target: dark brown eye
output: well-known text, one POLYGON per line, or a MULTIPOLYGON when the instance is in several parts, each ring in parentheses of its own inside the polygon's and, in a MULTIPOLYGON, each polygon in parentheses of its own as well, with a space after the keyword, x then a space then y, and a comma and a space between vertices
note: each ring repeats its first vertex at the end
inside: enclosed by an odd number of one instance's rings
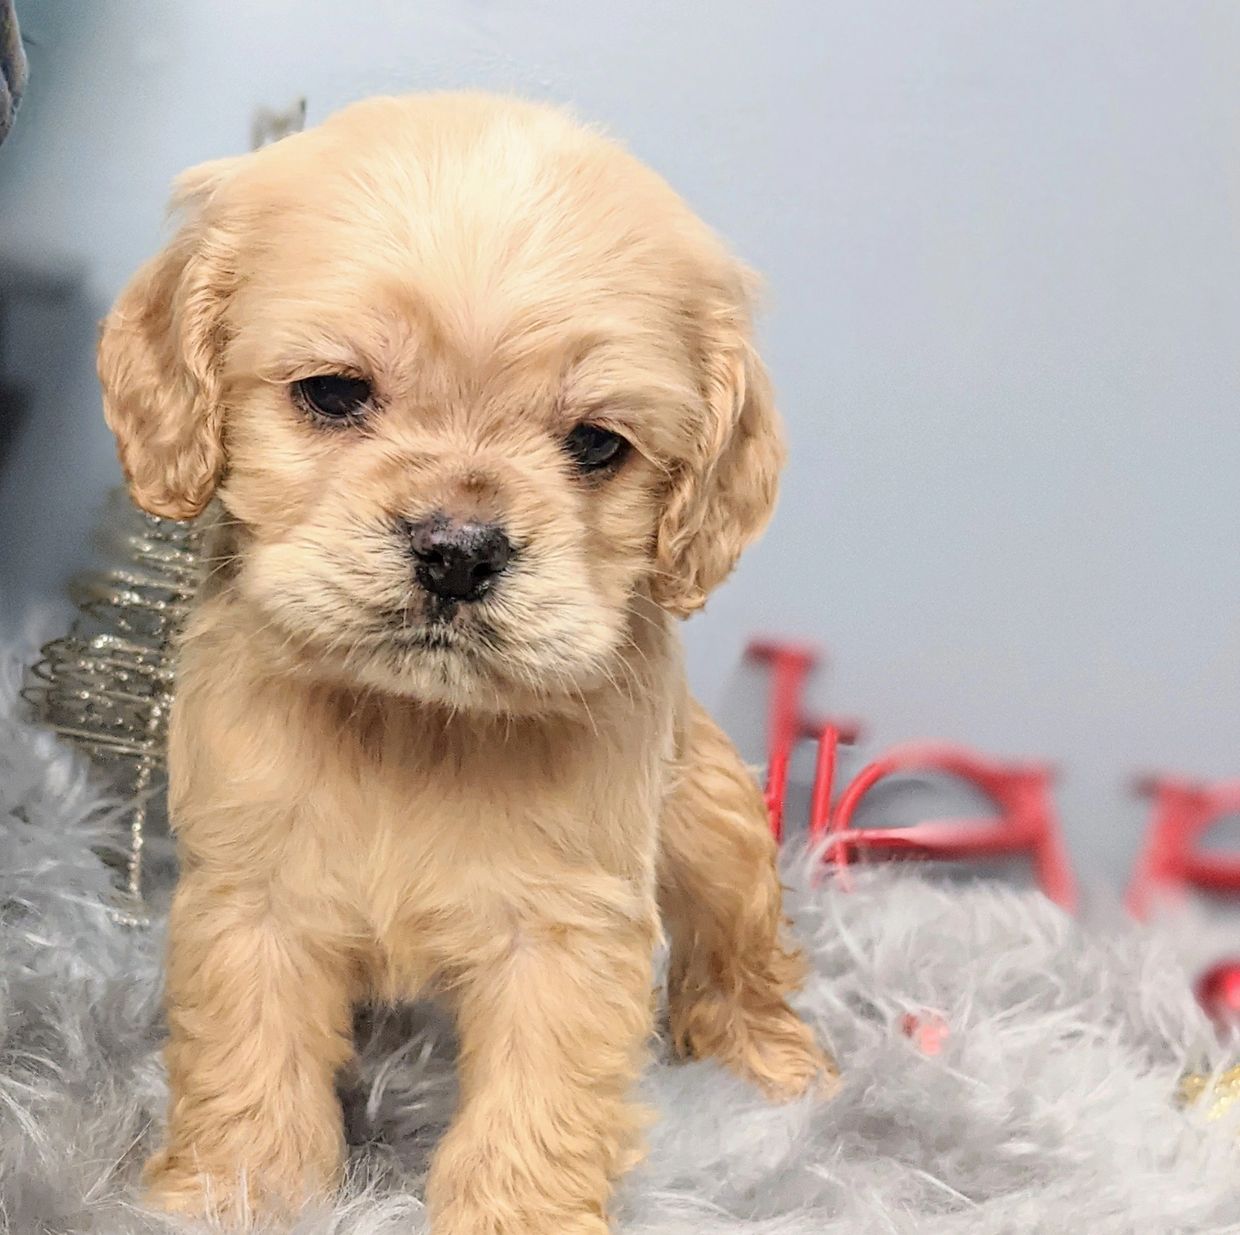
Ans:
POLYGON ((363 379, 337 374, 326 374, 300 380, 292 384, 293 395, 297 402, 311 414, 333 422, 355 422, 363 413, 371 397, 371 385, 363 379))
POLYGON ((586 472, 596 471, 618 464, 630 448, 630 443, 620 435, 595 425, 584 423, 574 428, 564 441, 564 448, 579 470, 586 472))

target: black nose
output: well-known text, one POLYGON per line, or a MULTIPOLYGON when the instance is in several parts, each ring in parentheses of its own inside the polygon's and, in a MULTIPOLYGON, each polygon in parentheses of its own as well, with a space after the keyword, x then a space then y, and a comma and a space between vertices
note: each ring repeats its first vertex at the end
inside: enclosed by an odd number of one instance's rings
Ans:
POLYGON ((481 598, 507 566, 512 554, 511 544, 501 528, 493 524, 454 521, 441 513, 409 525, 410 542, 417 562, 416 573, 419 582, 430 593, 447 600, 471 602, 481 598))

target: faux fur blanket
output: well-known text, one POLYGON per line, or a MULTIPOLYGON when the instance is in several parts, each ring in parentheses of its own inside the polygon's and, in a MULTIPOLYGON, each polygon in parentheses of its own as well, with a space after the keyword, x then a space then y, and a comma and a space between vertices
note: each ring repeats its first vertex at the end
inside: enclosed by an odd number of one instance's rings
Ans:
MULTIPOLYGON (((1081 926, 1036 896, 996 886, 940 886, 905 874, 873 876, 852 893, 812 886, 791 863, 791 907, 814 966, 801 1006, 842 1062, 845 1084, 836 1100, 774 1107, 708 1062, 675 1067, 661 1057, 644 1080, 649 1100, 661 1112, 644 1166, 624 1182, 616 1202, 617 1228, 628 1235, 804 1235, 888 1233, 1103 1235, 1240 1231, 1240 1142, 1236 1118, 1176 1107, 1174 1092, 1183 1065, 1226 1058, 1193 1005, 1170 936, 1145 937, 1125 924, 1081 926), (940 1051, 927 1054, 902 1029, 906 1013, 946 1027, 940 1051)), ((120 1235, 185 1229, 140 1208, 134 1182, 163 1115, 159 998, 160 930, 136 931, 115 925, 101 906, 110 875, 92 849, 111 835, 108 812, 78 759, 27 723, 16 700, 19 660, 10 654, 0 668, 0 1227, 17 1235, 80 1232, 120 1235)), ((450 1033, 432 1015, 415 1010, 359 1025, 364 1079, 343 1097, 353 1150, 354 1175, 336 1206, 303 1215, 300 1235, 374 1235, 427 1230, 419 1195, 428 1156, 455 1102, 450 1033)))

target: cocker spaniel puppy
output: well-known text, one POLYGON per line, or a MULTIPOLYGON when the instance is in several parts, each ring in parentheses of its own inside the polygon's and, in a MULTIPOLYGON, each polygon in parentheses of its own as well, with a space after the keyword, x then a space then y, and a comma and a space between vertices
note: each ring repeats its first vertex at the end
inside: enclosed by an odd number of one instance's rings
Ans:
POLYGON ((170 742, 171 807, 182 866, 171 914, 167 986, 171 1099, 165 1146, 147 1167, 153 1198, 172 1210, 288 1210, 335 1181, 345 1154, 334 1077, 350 1056, 351 1008, 359 1002, 441 997, 459 1024, 462 1105, 434 1160, 428 1192, 436 1235, 601 1235, 611 1182, 635 1157, 644 1114, 630 1097, 652 1033, 652 952, 662 927, 670 940, 669 997, 673 1042, 683 1055, 712 1056, 775 1096, 796 1095, 832 1068, 785 1000, 798 979, 798 957, 781 939, 781 892, 761 795, 728 740, 686 692, 675 620, 699 608, 769 517, 783 451, 767 378, 752 345, 745 274, 663 181, 611 143, 550 108, 476 95, 373 99, 261 151, 189 170, 175 190, 183 224, 167 248, 138 272, 104 323, 98 361, 106 408, 134 500, 150 513, 182 519, 214 511, 209 577, 181 642, 170 742))

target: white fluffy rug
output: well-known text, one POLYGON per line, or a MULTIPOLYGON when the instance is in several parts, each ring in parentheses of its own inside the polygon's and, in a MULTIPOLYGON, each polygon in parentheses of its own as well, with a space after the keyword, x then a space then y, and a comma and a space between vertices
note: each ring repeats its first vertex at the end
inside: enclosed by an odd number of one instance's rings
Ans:
MULTIPOLYGON (((1121 924, 1082 928, 1036 897, 990 885, 961 890, 885 874, 852 893, 811 889, 790 871, 798 930, 815 963, 801 1006, 843 1062, 845 1085, 835 1101, 774 1108, 708 1063, 652 1066, 645 1087, 661 1114, 645 1165, 624 1183, 617 1204, 617 1227, 630 1235, 783 1235, 891 1233, 1102 1235, 1240 1231, 1240 1138, 1236 1122, 1177 1110, 1172 1098, 1181 1065, 1216 1047, 1189 997, 1169 939, 1144 938, 1121 924), (932 1010, 945 1017, 949 1033, 941 1054, 924 1056, 899 1029, 902 1014, 932 1010)), ((109 876, 90 848, 108 834, 106 813, 77 760, 23 722, 14 701, 19 666, 11 655, 0 667, 0 1223, 16 1235, 81 1232, 116 1235, 181 1229, 140 1209, 133 1183, 163 1110, 158 989, 160 932, 138 933, 113 925, 100 906, 109 876)), ((426 1230, 419 1192, 427 1157, 454 1103, 450 1040, 442 1024, 410 1012, 362 1026, 362 1082, 344 1098, 357 1170, 335 1209, 304 1215, 301 1235, 369 1235, 426 1230)))

